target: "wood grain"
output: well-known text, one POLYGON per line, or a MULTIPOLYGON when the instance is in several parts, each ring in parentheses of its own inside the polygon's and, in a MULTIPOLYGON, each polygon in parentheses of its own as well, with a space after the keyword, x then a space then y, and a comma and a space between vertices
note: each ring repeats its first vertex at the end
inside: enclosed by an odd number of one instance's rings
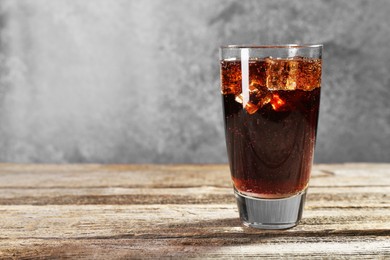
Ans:
POLYGON ((362 164, 318 165, 314 167, 307 201, 302 222, 297 227, 282 231, 267 231, 248 228, 241 225, 231 187, 229 171, 227 165, 36 165, 0 164, 0 258, 72 258, 84 259, 131 258, 154 258, 158 257, 177 258, 235 258, 260 257, 298 259, 305 258, 370 258, 384 259, 390 256, 390 164, 362 164))

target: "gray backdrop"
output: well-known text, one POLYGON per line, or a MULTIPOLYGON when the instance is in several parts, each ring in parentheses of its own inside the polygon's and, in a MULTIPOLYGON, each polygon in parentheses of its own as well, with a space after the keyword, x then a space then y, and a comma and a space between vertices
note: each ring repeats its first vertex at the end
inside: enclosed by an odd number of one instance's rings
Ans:
POLYGON ((338 162, 355 161, 390 162, 390 1, 338 1, 288 0, 266 1, 219 0, 205 1, 183 0, 85 0, 81 1, 51 0, 2 0, 0 7, 0 160, 11 162, 91 162, 114 163, 201 163, 226 162, 219 83, 218 46, 224 44, 323 43, 325 47, 324 59, 322 99, 316 155, 316 162, 338 162))

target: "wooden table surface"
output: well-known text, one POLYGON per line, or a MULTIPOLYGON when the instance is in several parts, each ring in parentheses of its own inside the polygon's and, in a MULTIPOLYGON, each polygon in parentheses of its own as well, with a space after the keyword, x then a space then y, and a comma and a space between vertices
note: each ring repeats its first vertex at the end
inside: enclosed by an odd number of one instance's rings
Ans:
POLYGON ((315 258, 376 258, 381 259, 390 258, 390 164, 361 164, 315 165, 313 171, 303 219, 297 227, 282 231, 266 231, 243 227, 239 220, 227 165, 46 165, 0 164, 0 258, 91 258, 95 259, 165 257, 182 259, 190 257, 201 258, 236 258, 257 257, 310 259, 315 258))

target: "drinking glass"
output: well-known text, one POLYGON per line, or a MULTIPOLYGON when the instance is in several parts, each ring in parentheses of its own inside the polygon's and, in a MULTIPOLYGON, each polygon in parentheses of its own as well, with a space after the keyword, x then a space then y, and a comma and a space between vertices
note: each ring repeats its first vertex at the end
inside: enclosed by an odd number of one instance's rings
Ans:
POLYGON ((322 45, 299 45, 290 44, 286 45, 258 46, 231 45, 220 47, 221 88, 223 107, 226 143, 229 162, 234 191, 237 201, 240 217, 245 225, 257 228, 270 229, 284 229, 296 226, 301 218, 312 166, 317 127, 320 98, 322 66, 322 45))

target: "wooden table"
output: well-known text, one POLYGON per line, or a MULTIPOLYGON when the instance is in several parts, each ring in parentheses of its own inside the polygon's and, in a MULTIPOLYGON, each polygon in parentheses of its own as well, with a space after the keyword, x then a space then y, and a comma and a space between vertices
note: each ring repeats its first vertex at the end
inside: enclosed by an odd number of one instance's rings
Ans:
POLYGON ((266 231, 243 227, 239 220, 227 165, 40 165, 0 164, 0 258, 92 258, 96 259, 164 257, 183 258, 193 257, 200 258, 238 258, 242 257, 305 258, 390 258, 390 164, 363 164, 315 165, 313 172, 303 220, 299 226, 285 231, 266 231))

